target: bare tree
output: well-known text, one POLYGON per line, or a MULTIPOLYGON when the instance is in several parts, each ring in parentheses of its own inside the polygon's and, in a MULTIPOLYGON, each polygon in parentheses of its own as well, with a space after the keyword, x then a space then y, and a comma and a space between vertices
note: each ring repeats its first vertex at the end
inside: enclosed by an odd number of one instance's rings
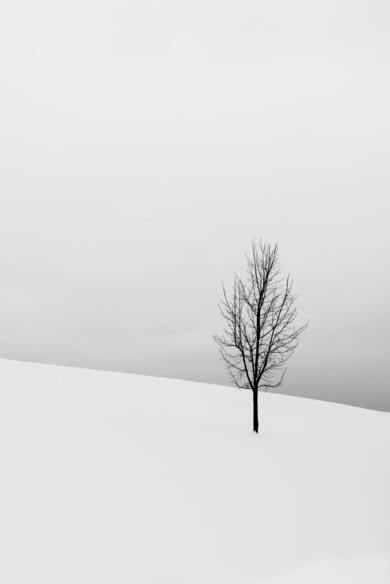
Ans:
POLYGON ((219 306, 225 325, 223 334, 213 336, 219 346, 221 356, 235 385, 240 388, 251 389, 253 396, 253 431, 258 433, 258 391, 278 387, 282 384, 286 369, 285 364, 297 346, 299 337, 308 324, 297 328, 294 323, 296 318, 295 297, 292 293, 292 281, 289 275, 284 280, 280 275, 277 244, 272 245, 253 240, 250 255, 246 255, 247 265, 247 279, 244 281, 235 274, 232 294, 230 300, 223 285, 223 294, 219 306))

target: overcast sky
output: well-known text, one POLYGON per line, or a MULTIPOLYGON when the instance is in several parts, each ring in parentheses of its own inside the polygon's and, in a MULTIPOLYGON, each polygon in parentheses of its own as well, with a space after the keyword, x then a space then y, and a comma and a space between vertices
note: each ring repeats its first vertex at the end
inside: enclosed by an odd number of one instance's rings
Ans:
POLYGON ((4 4, 0 20, 1 75, 0 150, 0 357, 119 370, 227 384, 228 380, 211 335, 222 327, 217 305, 222 280, 229 287, 234 272, 244 273, 244 257, 254 236, 279 243, 281 267, 293 277, 301 323, 310 317, 310 326, 290 364, 282 392, 390 410, 390 284, 389 265, 390 109, 390 4, 385 1, 261 1, 135 2, 108 0, 58 2, 23 0, 4 4))

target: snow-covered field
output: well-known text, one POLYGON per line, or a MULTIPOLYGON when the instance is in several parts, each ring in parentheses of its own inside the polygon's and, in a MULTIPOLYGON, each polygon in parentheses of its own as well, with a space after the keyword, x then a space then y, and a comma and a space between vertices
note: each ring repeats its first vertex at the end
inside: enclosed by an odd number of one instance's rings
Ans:
POLYGON ((0 582, 6 584, 153 584, 251 584, 390 583, 390 414, 275 394, 260 394, 261 437, 251 434, 251 396, 247 391, 175 380, 0 360, 0 582))

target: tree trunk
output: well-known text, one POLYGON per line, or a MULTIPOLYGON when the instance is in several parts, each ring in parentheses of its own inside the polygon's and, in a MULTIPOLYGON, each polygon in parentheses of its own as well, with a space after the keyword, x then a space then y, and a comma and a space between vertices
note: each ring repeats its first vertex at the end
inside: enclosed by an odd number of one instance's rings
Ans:
POLYGON ((259 426, 258 417, 258 390, 257 388, 253 390, 252 389, 253 397, 253 432, 258 433, 259 426))

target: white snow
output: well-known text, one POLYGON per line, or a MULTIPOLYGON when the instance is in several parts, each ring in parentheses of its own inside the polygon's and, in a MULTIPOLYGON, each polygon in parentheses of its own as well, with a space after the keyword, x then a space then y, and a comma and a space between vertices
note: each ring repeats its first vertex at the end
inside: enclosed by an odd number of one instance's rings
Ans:
POLYGON ((251 397, 249 392, 177 380, 0 360, 0 582, 7 584, 21 583, 58 584, 164 584, 255 584, 390 583, 390 414, 282 395, 260 394, 260 438, 251 433, 251 397))

